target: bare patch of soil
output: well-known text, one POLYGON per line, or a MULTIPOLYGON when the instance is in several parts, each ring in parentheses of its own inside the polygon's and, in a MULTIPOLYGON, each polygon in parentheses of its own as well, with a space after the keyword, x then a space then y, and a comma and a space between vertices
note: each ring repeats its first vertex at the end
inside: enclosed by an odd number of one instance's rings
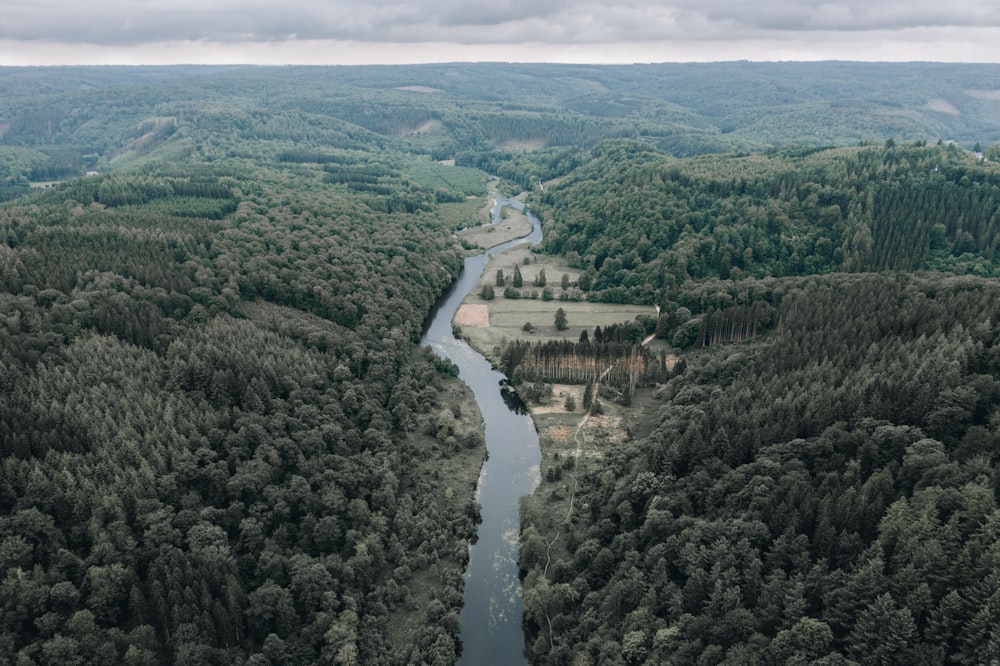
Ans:
POLYGON ((538 150, 545 147, 546 139, 542 138, 527 140, 513 140, 507 141, 498 146, 500 149, 515 152, 530 152, 538 150))
POLYGON ((965 93, 974 98, 978 99, 996 101, 1000 101, 1000 90, 992 89, 980 89, 978 90, 966 90, 965 93))
POLYGON ((564 444, 569 443, 572 433, 572 428, 564 425, 554 426, 549 429, 549 435, 552 440, 564 444))
POLYGON ((441 125, 440 121, 433 119, 429 119, 416 128, 410 131, 405 131, 401 134, 408 135, 416 135, 428 133, 441 125))
POLYGON ((485 328, 489 326, 489 313, 488 306, 484 304, 473 304, 465 303, 460 306, 454 318, 455 323, 461 325, 466 325, 485 328))

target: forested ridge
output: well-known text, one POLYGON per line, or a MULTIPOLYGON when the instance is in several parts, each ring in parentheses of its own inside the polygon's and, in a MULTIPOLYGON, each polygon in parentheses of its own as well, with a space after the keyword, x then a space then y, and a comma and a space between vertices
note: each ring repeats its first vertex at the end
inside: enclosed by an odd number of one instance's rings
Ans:
MULTIPOLYGON (((348 149, 297 136, 286 125, 282 139, 252 141, 190 116, 140 148, 114 173, 73 179, 9 202, 0 212, 0 661, 21 664, 153 664, 455 663, 464 566, 479 512, 472 495, 483 453, 478 412, 453 377, 453 368, 417 345, 425 316, 461 267, 462 253, 437 215, 438 203, 484 192, 485 174, 455 170, 446 183, 429 166, 412 169, 427 185, 409 178, 413 156, 360 142, 348 149), (351 166, 351 179, 332 179, 320 160, 291 159, 306 146, 351 166), (367 179, 385 189, 353 188, 367 179)), ((328 137, 340 136, 335 122, 328 122, 328 137)))
POLYGON ((1000 233, 996 220, 1000 204, 1000 168, 991 160, 999 155, 995 147, 974 155, 954 145, 890 145, 820 150, 781 149, 763 154, 676 159, 634 143, 605 143, 593 152, 589 162, 536 198, 547 227, 544 250, 567 256, 573 266, 587 271, 588 299, 652 303, 673 296, 687 280, 818 274, 840 271, 900 271, 930 269, 995 277, 1000 233))
POLYGON ((751 343, 727 345, 684 357, 687 369, 658 390, 654 404, 633 424, 634 439, 604 452, 600 465, 581 463, 575 475, 577 509, 552 550, 548 545, 556 529, 543 509, 547 493, 564 494, 574 465, 566 459, 561 478, 526 503, 522 556, 532 651, 537 663, 746 663, 987 664, 1000 654, 997 510, 998 474, 998 383, 997 284, 980 278, 864 274, 775 281, 781 331, 751 343))
MULTIPOLYGON (((855 145, 864 141, 955 141, 966 147, 1000 143, 999 67, 992 65, 925 63, 760 63, 734 62, 611 66, 480 63, 367 67, 179 67, 0 68, 0 144, 10 148, 0 153, 0 200, 21 192, 31 182, 54 180, 133 160, 194 122, 224 137, 295 141, 295 150, 312 150, 319 146, 360 149, 396 145, 499 175, 525 189, 568 172, 582 160, 580 152, 610 138, 633 138, 678 156, 740 151, 761 151, 777 146, 855 145)), ((247 155, 250 146, 233 152, 247 155)))
POLYGON ((625 416, 629 438, 621 444, 598 445, 599 457, 552 459, 538 491, 523 504, 522 561, 529 648, 536 664, 982 664, 1000 660, 1000 509, 1000 363, 996 266, 998 183, 993 150, 974 155, 954 146, 894 145, 681 159, 636 144, 607 144, 593 151, 590 162, 536 196, 547 230, 544 249, 568 255, 592 285, 589 298, 661 304, 656 334, 684 350, 678 369, 625 416))

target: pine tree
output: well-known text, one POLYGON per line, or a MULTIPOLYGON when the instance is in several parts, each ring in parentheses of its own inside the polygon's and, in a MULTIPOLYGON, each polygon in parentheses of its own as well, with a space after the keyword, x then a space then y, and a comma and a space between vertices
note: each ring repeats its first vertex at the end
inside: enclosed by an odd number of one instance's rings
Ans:
POLYGON ((859 617, 849 639, 849 649, 852 654, 866 663, 887 664, 899 664, 912 663, 907 658, 906 654, 916 632, 916 626, 909 609, 905 607, 900 608, 888 592, 879 596, 859 617))
POLYGON ((506 283, 505 282, 505 278, 502 269, 498 269, 496 275, 495 286, 500 287, 504 287, 506 283))
POLYGON ((519 288, 523 287, 523 279, 518 266, 516 264, 514 267, 514 272, 512 282, 512 286, 515 288, 519 288))
POLYGON ((568 327, 567 319, 565 311, 561 307, 556 310, 554 321, 556 329, 561 331, 567 329, 568 327))

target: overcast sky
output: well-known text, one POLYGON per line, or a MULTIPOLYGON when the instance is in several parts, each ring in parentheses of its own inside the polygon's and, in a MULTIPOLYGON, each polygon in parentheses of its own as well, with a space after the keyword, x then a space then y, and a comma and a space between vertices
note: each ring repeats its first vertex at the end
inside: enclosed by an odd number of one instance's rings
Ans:
POLYGON ((547 0, 408 0, 404 2, 365 0, 0 0, 0 65, 228 63, 287 64, 337 64, 478 61, 630 63, 635 62, 749 60, 847 60, 1000 62, 1000 3, 990 0, 547 0))

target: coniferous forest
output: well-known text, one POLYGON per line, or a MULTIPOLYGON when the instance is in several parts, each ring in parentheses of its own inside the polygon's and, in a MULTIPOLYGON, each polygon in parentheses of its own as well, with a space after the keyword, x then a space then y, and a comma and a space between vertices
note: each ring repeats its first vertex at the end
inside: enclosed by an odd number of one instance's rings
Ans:
POLYGON ((679 159, 635 144, 607 144, 593 151, 589 162, 536 198, 546 220, 546 250, 565 254, 587 279, 590 300, 657 303, 661 308, 654 332, 682 353, 683 370, 656 385, 647 403, 631 411, 628 442, 602 450, 600 462, 553 461, 539 492, 524 504, 522 550, 529 646, 536 663, 667 664, 982 664, 1000 660, 1000 510, 1000 339, 996 253, 1000 169, 984 154, 946 145, 888 143, 819 151, 780 150, 754 155, 679 159), (575 511, 545 511, 570 493, 575 511))
POLYGON ((579 275, 573 291, 587 301, 659 305, 659 317, 616 325, 592 339, 534 345, 512 340, 500 355, 513 380, 585 382, 611 362, 628 436, 595 460, 559 461, 522 506, 521 560, 527 653, 538 664, 982 664, 1000 660, 1000 123, 1000 66, 820 63, 724 63, 614 67, 499 64, 324 68, 0 68, 0 664, 453 664, 458 657, 463 577, 479 514, 474 488, 485 451, 479 410, 451 364, 419 344, 424 323, 468 253, 453 232, 474 223, 491 187, 528 195, 546 233, 538 252, 561 256, 579 275), (572 485, 574 511, 553 509, 572 485), (659 353, 636 346, 655 333, 659 353))

